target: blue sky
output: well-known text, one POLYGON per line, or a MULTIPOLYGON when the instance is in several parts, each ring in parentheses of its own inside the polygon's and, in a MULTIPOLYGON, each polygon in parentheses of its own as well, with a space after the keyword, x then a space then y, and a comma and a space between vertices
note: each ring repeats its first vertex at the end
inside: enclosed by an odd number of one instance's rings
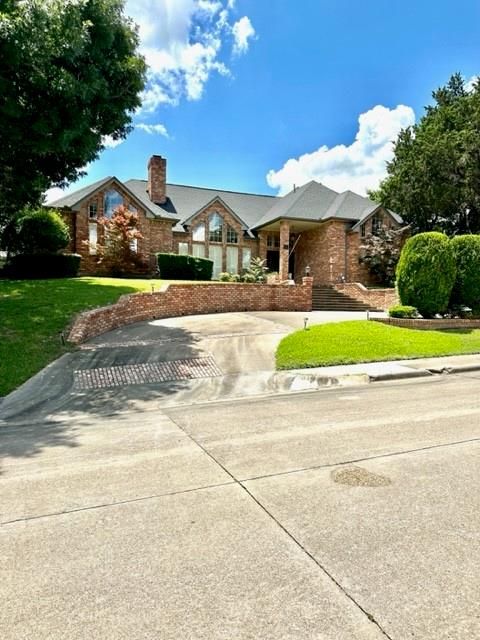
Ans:
POLYGON ((88 167, 88 176, 70 187, 69 191, 110 174, 122 179, 145 177, 147 158, 155 152, 168 158, 168 182, 263 193, 283 193, 313 178, 339 191, 349 188, 360 193, 376 185, 385 173, 385 163, 391 156, 391 141, 401 129, 420 117, 433 89, 446 82, 452 73, 460 70, 467 80, 480 73, 480 2, 471 0, 403 0, 210 0, 127 0, 126 10, 140 26, 142 49, 150 65, 149 80, 141 111, 135 115, 135 129, 123 143, 105 150, 97 161, 88 167))

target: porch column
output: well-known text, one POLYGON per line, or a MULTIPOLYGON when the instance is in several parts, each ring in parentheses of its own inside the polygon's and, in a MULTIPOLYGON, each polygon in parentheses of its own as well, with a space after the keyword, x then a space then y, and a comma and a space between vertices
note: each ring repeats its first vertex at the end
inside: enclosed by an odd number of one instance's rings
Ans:
POLYGON ((289 252, 290 248, 289 244, 290 236, 290 226, 288 220, 280 220, 280 240, 279 263, 279 270, 280 282, 284 281, 288 279, 289 259, 289 252))

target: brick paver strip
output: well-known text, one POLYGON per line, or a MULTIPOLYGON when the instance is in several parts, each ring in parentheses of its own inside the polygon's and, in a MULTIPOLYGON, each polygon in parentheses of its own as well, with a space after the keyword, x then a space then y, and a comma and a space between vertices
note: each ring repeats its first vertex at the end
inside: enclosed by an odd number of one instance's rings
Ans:
POLYGON ((212 356, 157 363, 143 363, 105 368, 98 368, 79 370, 74 371, 74 389, 79 391, 151 383, 206 378, 221 376, 222 372, 212 356))

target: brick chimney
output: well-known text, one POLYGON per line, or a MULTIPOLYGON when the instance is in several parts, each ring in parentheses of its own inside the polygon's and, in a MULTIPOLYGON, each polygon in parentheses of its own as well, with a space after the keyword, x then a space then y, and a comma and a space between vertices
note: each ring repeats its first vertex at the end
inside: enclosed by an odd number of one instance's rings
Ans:
POLYGON ((157 204, 165 204, 167 199, 166 194, 166 173, 167 163, 166 159, 159 155, 155 155, 150 158, 148 165, 148 182, 147 191, 151 201, 157 204))

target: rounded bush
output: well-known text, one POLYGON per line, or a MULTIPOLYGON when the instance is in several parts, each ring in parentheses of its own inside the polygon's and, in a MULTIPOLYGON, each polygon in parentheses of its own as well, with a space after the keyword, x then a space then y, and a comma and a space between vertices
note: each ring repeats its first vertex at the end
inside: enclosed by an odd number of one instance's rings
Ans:
POLYGON ((480 307, 480 235, 465 235, 455 237, 450 241, 453 248, 457 269, 456 278, 451 297, 451 306, 457 306, 464 305, 469 307, 475 309, 480 307))
POLYGON ((455 257, 452 245, 447 236, 437 232, 427 232, 411 237, 406 243, 402 251, 396 273, 398 291, 402 305, 415 306, 422 316, 428 318, 445 311, 448 306, 456 275, 455 257))
POLYGON ((396 305, 391 307, 388 311, 390 317, 397 318, 417 318, 418 312, 416 308, 412 306, 404 305, 396 305))
POLYGON ((37 254, 19 254, 10 258, 3 271, 4 276, 13 279, 39 279, 64 278, 77 277, 80 266, 81 256, 77 254, 37 254))
POLYGON ((8 247, 13 253, 30 254, 47 254, 56 253, 64 249, 68 244, 70 240, 70 236, 68 227, 58 212, 45 209, 34 209, 25 211, 18 220, 15 232, 12 238, 13 246, 8 247))

